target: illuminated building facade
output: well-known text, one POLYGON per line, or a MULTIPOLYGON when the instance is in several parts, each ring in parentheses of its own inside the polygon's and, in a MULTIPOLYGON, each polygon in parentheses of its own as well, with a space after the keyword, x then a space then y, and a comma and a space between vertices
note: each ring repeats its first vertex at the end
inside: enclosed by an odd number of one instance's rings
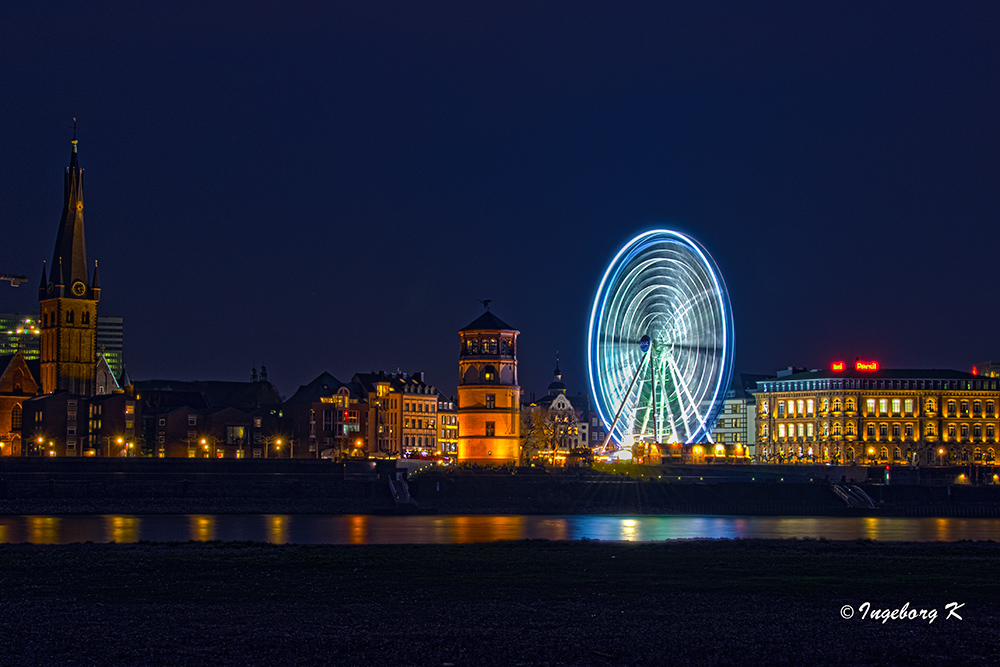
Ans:
POLYGON ((516 349, 518 332, 488 311, 459 331, 461 343, 459 363, 458 406, 458 461, 485 465, 517 464, 520 456, 520 388, 517 383, 517 364, 516 349))
POLYGON ((547 394, 539 399, 522 406, 522 446, 523 463, 539 460, 550 465, 565 466, 571 458, 572 450, 590 446, 588 439, 589 400, 582 395, 570 396, 563 380, 557 357, 552 383, 549 384, 547 394))
POLYGON ((342 383, 329 373, 324 372, 310 383, 299 387, 295 394, 284 403, 284 411, 291 419, 293 426, 293 437, 300 443, 307 443, 307 450, 313 457, 337 459, 365 457, 365 430, 367 414, 367 405, 360 401, 357 390, 350 385, 342 383))
POLYGON ((104 357, 114 377, 120 380, 124 373, 124 326, 122 317, 106 316, 99 315, 97 319, 96 340, 97 354, 104 357))
POLYGON ((426 383, 422 371, 411 374, 375 372, 366 374, 356 374, 351 382, 358 386, 361 394, 368 406, 367 433, 369 456, 376 458, 414 457, 429 456, 439 453, 437 430, 438 393, 434 386, 426 383))
POLYGON ((40 323, 37 316, 12 313, 1 313, 0 318, 0 355, 9 355, 20 352, 26 361, 39 360, 40 341, 40 323))
POLYGON ((452 461, 457 458, 458 446, 458 424, 457 405, 454 398, 447 398, 439 393, 438 400, 438 452, 452 461))
POLYGON ((835 362, 829 371, 801 372, 760 382, 756 391, 757 441, 761 460, 777 463, 804 462, 869 465, 939 465, 995 462, 999 444, 1000 425, 998 379, 952 370, 882 370, 876 362, 857 361, 853 368, 843 362, 835 362))
POLYGON ((751 459, 756 453, 756 412, 753 392, 757 387, 757 383, 775 376, 745 374, 734 374, 731 387, 725 398, 724 403, 712 432, 712 458, 717 459, 723 458, 735 461, 751 459))
POLYGON ((70 164, 65 173, 63 211, 48 277, 44 266, 38 292, 41 325, 40 340, 41 379, 42 391, 48 394, 60 390, 87 397, 94 395, 94 378, 96 363, 97 304, 101 296, 96 264, 92 277, 88 276, 84 231, 83 172, 78 163, 77 140, 73 138, 70 164))

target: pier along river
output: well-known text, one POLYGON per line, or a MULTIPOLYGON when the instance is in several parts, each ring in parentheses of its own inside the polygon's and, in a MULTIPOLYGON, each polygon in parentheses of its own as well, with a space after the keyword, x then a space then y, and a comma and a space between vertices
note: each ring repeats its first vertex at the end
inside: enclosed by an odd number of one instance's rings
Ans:
POLYGON ((249 541, 279 544, 458 544, 531 539, 649 542, 688 539, 805 539, 947 542, 967 540, 1000 540, 1000 519, 995 518, 695 516, 688 515, 648 516, 567 515, 559 516, 474 515, 381 516, 377 515, 295 515, 273 514, 245 515, 132 515, 110 514, 102 515, 36 515, 0 516, 0 543, 68 544, 82 542, 108 543, 212 541, 249 541))

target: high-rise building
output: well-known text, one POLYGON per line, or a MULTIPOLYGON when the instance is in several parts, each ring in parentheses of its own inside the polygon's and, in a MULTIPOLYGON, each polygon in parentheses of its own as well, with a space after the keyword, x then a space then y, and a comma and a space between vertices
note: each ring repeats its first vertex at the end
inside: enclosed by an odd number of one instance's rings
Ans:
MULTIPOLYGON (((37 314, 7 313, 0 313, 0 356, 20 352, 26 361, 34 361, 40 359, 40 344, 41 320, 37 314)), ((107 361, 116 379, 120 379, 124 368, 124 334, 123 317, 99 316, 97 320, 96 355, 104 354, 107 361)))
POLYGON ((40 324, 38 316, 34 314, 28 315, 16 313, 0 313, 0 355, 6 355, 20 352, 26 361, 39 360, 40 338, 40 324))
POLYGON ((461 347, 459 363, 460 377, 458 387, 458 462, 494 465, 518 463, 520 455, 520 389, 517 378, 516 340, 519 332, 488 311, 460 331, 461 347))
POLYGON ((96 262, 92 278, 88 273, 84 232, 83 171, 78 164, 77 141, 74 134, 70 163, 65 173, 63 210, 55 245, 52 264, 48 271, 43 267, 38 293, 41 325, 40 342, 41 382, 43 394, 61 390, 87 397, 94 395, 94 382, 96 367, 97 304, 101 296, 96 262))
POLYGON ((96 336, 96 354, 104 356, 115 378, 121 379, 124 368, 124 326, 122 317, 98 316, 96 336))

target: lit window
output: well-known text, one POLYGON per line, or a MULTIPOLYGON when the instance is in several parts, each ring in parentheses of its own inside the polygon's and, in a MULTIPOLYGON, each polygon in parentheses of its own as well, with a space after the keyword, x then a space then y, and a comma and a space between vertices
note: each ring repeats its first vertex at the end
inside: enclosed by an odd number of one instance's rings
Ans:
POLYGON ((888 413, 888 399, 879 399, 879 414, 884 415, 888 413))
POLYGON ((815 404, 814 399, 807 399, 806 404, 806 413, 810 415, 814 414, 815 404))
POLYGON ((913 414, 914 406, 914 402, 912 398, 908 398, 904 400, 904 412, 907 414, 913 414))
POLYGON ((813 423, 809 423, 807 424, 806 425, 806 436, 810 438, 814 437, 814 425, 813 423))
POLYGON ((495 409, 495 394, 486 394, 485 402, 487 409, 495 409))
POLYGON ((875 407, 876 403, 874 398, 866 399, 866 414, 869 415, 875 413, 875 407))
POLYGON ((778 435, 781 439, 786 437, 786 427, 784 423, 778 425, 778 435))
POLYGON ((891 408, 892 414, 900 414, 901 410, 901 399, 892 399, 891 404, 891 408))
POLYGON ((805 414, 805 402, 801 399, 797 401, 797 414, 801 415, 805 414))
POLYGON ((805 437, 804 436, 804 427, 805 425, 801 423, 800 422, 797 426, 797 434, 799 438, 805 437))

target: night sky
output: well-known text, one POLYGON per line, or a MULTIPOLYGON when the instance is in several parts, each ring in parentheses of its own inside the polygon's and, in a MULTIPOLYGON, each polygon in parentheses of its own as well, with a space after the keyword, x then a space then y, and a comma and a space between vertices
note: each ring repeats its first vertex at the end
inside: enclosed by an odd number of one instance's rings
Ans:
POLYGON ((427 380, 451 394, 457 382, 458 330, 483 312, 478 299, 493 299, 492 312, 520 330, 520 380, 525 392, 545 393, 558 349, 570 393, 586 390, 586 329, 592 300, 606 265, 623 244, 642 230, 665 225, 691 234, 712 252, 729 286, 736 325, 736 372, 771 372, 789 365, 823 367, 836 358, 876 358, 886 367, 969 367, 1000 355, 995 249, 1000 245, 1000 4, 995 2, 879 3, 597 3, 575 2, 102 3, 7 1, 0 14, 0 271, 31 276, 18 290, 0 283, 0 311, 37 312, 36 287, 42 262, 52 257, 74 115, 80 124, 80 163, 85 168, 88 258, 101 262, 102 314, 126 317, 126 360, 132 378, 248 380, 251 366, 263 362, 285 396, 326 369, 342 380, 374 369, 428 372, 427 380))

